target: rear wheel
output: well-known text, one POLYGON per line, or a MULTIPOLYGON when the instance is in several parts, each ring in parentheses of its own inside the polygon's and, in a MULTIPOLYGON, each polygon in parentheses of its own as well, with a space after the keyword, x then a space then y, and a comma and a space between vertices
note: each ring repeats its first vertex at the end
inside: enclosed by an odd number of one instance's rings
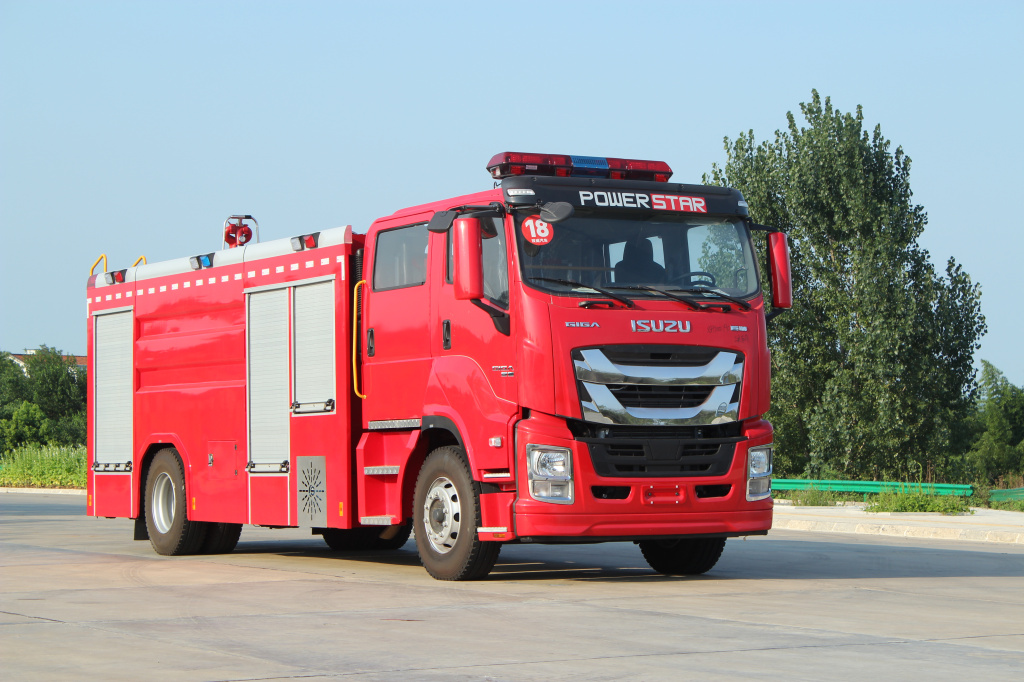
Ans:
POLYGON ((479 496, 474 487, 470 472, 462 448, 446 446, 436 449, 429 455, 420 471, 415 488, 413 513, 416 543, 421 562, 431 576, 440 580, 474 580, 486 576, 494 566, 501 548, 501 543, 480 541, 477 531, 481 521, 479 496))
POLYGON ((239 540, 242 524, 212 522, 207 524, 206 536, 201 547, 200 552, 204 554, 223 554, 233 552, 239 540))
POLYGON ((696 538, 673 541, 640 541, 639 546, 645 559, 653 569, 667 575, 696 575, 705 573, 715 565, 723 552, 726 538, 696 538))
POLYGON ((183 466, 177 452, 171 448, 166 448, 156 453, 149 468, 145 484, 146 524, 151 544, 157 553, 163 555, 174 555, 195 554, 202 547, 209 525, 187 519, 187 498, 183 466))

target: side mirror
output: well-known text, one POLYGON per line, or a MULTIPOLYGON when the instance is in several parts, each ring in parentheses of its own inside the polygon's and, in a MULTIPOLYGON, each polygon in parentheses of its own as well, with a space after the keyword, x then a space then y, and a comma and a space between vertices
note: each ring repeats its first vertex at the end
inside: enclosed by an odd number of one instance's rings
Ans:
POLYGON ((792 307, 792 283, 788 241, 786 235, 780 232, 772 232, 768 234, 769 254, 769 259, 771 266, 772 305, 776 309, 788 309, 792 307))
POLYGON ((437 211, 428 223, 427 228, 429 232, 440 233, 446 233, 451 226, 453 221, 457 215, 457 211, 451 210, 437 211))
POLYGON ((483 299, 484 293, 482 263, 482 246, 481 223, 478 218, 458 218, 454 220, 453 238, 455 299, 461 300, 483 299))
POLYGON ((540 215, 542 220, 549 223, 555 223, 563 221, 571 217, 574 213, 574 209, 573 205, 566 202, 549 202, 541 205, 540 215))

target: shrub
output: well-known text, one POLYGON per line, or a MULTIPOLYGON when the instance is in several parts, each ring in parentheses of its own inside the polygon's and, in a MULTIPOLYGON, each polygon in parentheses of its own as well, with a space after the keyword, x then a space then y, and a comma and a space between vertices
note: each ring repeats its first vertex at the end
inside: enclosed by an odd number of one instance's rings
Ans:
POLYGON ((86 488, 86 446, 61 446, 30 444, 15 449, 5 454, 0 461, 0 486, 12 487, 86 488))

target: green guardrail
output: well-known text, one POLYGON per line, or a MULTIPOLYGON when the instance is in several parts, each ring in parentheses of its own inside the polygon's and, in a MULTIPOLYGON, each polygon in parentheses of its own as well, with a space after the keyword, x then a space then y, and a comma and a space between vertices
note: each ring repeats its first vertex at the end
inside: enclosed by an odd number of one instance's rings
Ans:
POLYGON ((991 490, 989 499, 992 501, 998 502, 1020 500, 1024 500, 1024 488, 1016 488, 1014 489, 1009 489, 991 490))
POLYGON ((851 481, 796 479, 772 479, 772 490, 782 491, 787 490, 807 490, 811 489, 872 494, 884 492, 920 492, 933 495, 945 495, 968 496, 973 495, 973 487, 969 484, 941 484, 898 482, 878 481, 851 481))

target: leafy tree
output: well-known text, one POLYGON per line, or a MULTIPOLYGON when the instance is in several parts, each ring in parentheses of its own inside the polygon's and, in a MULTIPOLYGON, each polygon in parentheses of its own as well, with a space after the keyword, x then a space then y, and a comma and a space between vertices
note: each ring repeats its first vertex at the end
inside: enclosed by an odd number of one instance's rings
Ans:
POLYGON ((990 482, 1008 473, 1024 473, 1024 389, 1011 384, 1002 373, 987 361, 982 360, 978 422, 983 430, 971 449, 970 460, 980 477, 990 482))
POLYGON ((48 419, 57 420, 85 410, 86 404, 86 374, 84 368, 79 368, 72 358, 65 358, 62 352, 44 345, 33 354, 26 357, 32 401, 41 408, 48 419))
POLYGON ((49 426, 49 422, 39 407, 27 401, 22 401, 14 410, 10 418, 0 421, 0 438, 3 442, 5 451, 28 443, 40 443, 45 442, 49 426))
POLYGON ((800 106, 805 128, 789 112, 787 129, 776 132, 773 140, 756 143, 753 130, 725 143, 727 158, 724 168, 715 165, 706 181, 741 189, 757 222, 784 229, 790 236, 795 306, 791 312, 775 319, 768 331, 772 350, 773 404, 768 416, 776 427, 777 470, 782 473, 844 478, 961 477, 955 452, 965 453, 970 435, 965 426, 977 388, 971 358, 986 327, 980 311, 980 289, 952 258, 947 264, 944 277, 937 275, 927 252, 916 242, 928 221, 922 206, 913 204, 909 181, 910 159, 881 135, 881 128, 865 131, 861 107, 853 114, 838 112, 814 90, 811 101, 800 106))
POLYGON ((44 346, 26 358, 27 373, 6 353, 0 353, 0 452, 23 444, 51 442, 55 444, 70 445, 84 444, 86 437, 86 373, 71 358, 65 359, 61 351, 44 346))
POLYGON ((20 366, 11 358, 9 353, 0 352, 0 419, 9 418, 22 401, 30 399, 31 391, 28 378, 20 366))

